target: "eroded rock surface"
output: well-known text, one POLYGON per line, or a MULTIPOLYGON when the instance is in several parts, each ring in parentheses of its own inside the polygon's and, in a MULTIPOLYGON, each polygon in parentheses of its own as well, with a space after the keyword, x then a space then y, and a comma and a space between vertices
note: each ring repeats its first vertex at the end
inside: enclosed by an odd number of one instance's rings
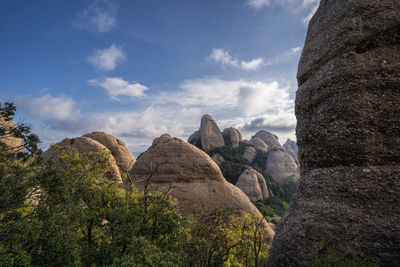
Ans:
POLYGON ((266 199, 269 197, 269 193, 267 185, 265 180, 262 174, 250 167, 248 167, 240 176, 237 181, 236 186, 242 190, 249 198, 252 201, 257 201, 266 199))
MULTIPOLYGON (((79 137, 75 138, 66 138, 60 142, 55 145, 60 147, 67 146, 74 148, 80 153, 86 153, 91 152, 95 153, 104 152, 109 152, 110 154, 109 160, 111 167, 110 172, 106 173, 106 177, 110 179, 116 179, 121 183, 121 177, 119 169, 116 163, 114 158, 109 150, 105 146, 93 139, 86 137, 79 137)), ((58 158, 61 151, 51 146, 47 151, 43 153, 43 159, 46 161, 51 160, 56 167, 62 167, 62 165, 58 158)))
MULTIPOLYGON (((171 195, 178 199, 179 209, 183 215, 196 218, 201 218, 211 213, 215 210, 224 211, 228 211, 238 213, 244 211, 254 214, 261 215, 245 194, 240 189, 229 183, 225 179, 222 175, 218 165, 204 152, 196 147, 181 140, 168 135, 164 135, 155 139, 151 147, 139 158, 130 172, 129 179, 139 190, 143 189, 146 180, 152 175, 148 183, 153 190, 165 190, 171 186, 171 195)), ((269 226, 265 226, 269 228, 269 234, 272 239, 273 233, 269 226)))
POLYGON ((136 160, 131 151, 126 147, 125 143, 114 137, 110 135, 103 132, 93 132, 85 135, 82 137, 87 137, 97 141, 103 145, 110 150, 112 155, 113 155, 117 165, 122 173, 127 173, 132 167, 136 160))
POLYGON ((299 166, 298 157, 298 147, 296 142, 291 140, 292 139, 287 139, 287 140, 284 144, 285 151, 291 155, 296 161, 296 162, 299 166))
POLYGON ((188 139, 188 143, 195 145, 197 147, 201 148, 201 135, 200 130, 198 130, 194 132, 188 139))
POLYGON ((274 147, 272 151, 268 154, 265 171, 274 181, 282 185, 286 182, 286 178, 290 176, 297 179, 299 178, 299 168, 295 159, 288 153, 282 148, 274 147))
POLYGON ((270 253, 269 266, 309 266, 309 254, 317 256, 322 255, 330 248, 349 255, 354 254, 366 261, 376 262, 383 266, 400 266, 400 89, 400 1, 386 0, 359 0, 337 1, 321 0, 320 7, 310 23, 306 41, 299 66, 298 76, 299 88, 296 99, 297 126, 296 131, 301 167, 301 179, 298 191, 293 198, 288 210, 277 227, 277 232, 270 253))
POLYGON ((264 151, 265 152, 269 151, 268 150, 268 146, 261 138, 257 137, 252 137, 250 141, 252 145, 253 145, 255 149, 264 151))
POLYGON ((277 136, 269 132, 264 130, 261 130, 255 134, 254 137, 257 137, 264 141, 265 145, 266 143, 270 149, 273 149, 275 147, 281 149, 284 147, 279 143, 278 138, 277 136))
POLYGON ((242 136, 240 132, 235 128, 231 127, 232 128, 227 128, 223 130, 223 135, 225 138, 225 140, 229 140, 229 144, 234 148, 238 148, 240 140, 241 142, 242 140, 242 136))
POLYGON ((252 163, 257 154, 257 151, 252 147, 246 147, 244 151, 243 157, 249 162, 252 163))
POLYGON ((224 139, 220 130, 218 126, 214 120, 210 115, 206 114, 201 119, 201 124, 200 129, 201 139, 202 149, 206 151, 209 151, 215 148, 219 147, 223 147, 225 144, 224 139))

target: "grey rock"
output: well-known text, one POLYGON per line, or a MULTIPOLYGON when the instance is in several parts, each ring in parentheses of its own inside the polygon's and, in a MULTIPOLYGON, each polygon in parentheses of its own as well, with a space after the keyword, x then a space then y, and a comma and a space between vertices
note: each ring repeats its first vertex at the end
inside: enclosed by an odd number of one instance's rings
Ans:
POLYGON ((257 137, 252 137, 250 141, 252 145, 253 145, 255 149, 260 150, 266 152, 268 151, 268 146, 261 138, 257 137))
POLYGON ((201 135, 200 130, 198 130, 194 132, 188 139, 188 143, 195 145, 196 147, 200 147, 201 149, 201 135))
POLYGON ((280 149, 283 149, 283 146, 279 143, 278 138, 277 136, 269 132, 264 130, 261 130, 255 134, 254 137, 257 137, 263 140, 265 144, 267 144, 270 149, 276 147, 280 149))
POLYGON ((295 160, 297 164, 298 165, 299 165, 298 158, 298 147, 296 142, 291 140, 292 139, 287 139, 287 140, 283 145, 287 153, 289 153, 295 160))
POLYGON ((284 149, 280 149, 276 147, 268 154, 265 171, 274 181, 282 185, 287 181, 286 178, 290 176, 297 179, 299 178, 299 168, 295 159, 288 153, 284 149))
POLYGON ((375 262, 382 266, 400 266, 400 78, 400 1, 386 0, 351 0, 343 1, 322 0, 319 9, 310 23, 306 40, 299 66, 298 75, 299 87, 296 98, 296 109, 297 123, 296 131, 301 169, 301 178, 299 188, 277 228, 277 232, 270 251, 269 266, 310 266, 309 255, 321 256, 329 249, 340 251, 348 255, 354 254, 366 261, 375 262))
POLYGON ((201 119, 201 124, 200 128, 201 140, 202 147, 204 151, 209 151, 215 148, 222 147, 225 145, 224 139, 220 130, 218 126, 214 120, 210 115, 206 114, 201 119))
POLYGON ((269 191, 265 180, 262 174, 250 167, 248 167, 239 177, 236 186, 242 190, 249 198, 251 201, 255 201, 264 200, 269 198, 269 191))
POLYGON ((233 148, 237 148, 239 146, 239 142, 242 141, 242 136, 240 132, 236 129, 232 127, 231 128, 227 128, 223 130, 223 133, 222 133, 225 138, 225 140, 229 140, 230 144, 233 148))
POLYGON ((243 156, 247 161, 251 163, 251 161, 252 163, 255 157, 256 157, 257 151, 252 147, 246 147, 244 152, 243 156))

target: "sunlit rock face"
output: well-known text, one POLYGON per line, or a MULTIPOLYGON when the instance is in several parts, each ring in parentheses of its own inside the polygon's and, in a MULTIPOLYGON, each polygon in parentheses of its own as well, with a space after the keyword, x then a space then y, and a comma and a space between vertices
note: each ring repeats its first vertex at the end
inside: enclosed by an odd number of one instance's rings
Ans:
MULTIPOLYGON (((134 184, 137 189, 143 191, 146 185, 150 189, 156 191, 158 190, 166 192, 170 189, 170 194, 178 200, 178 207, 182 215, 198 219, 204 218, 216 211, 220 212, 237 213, 247 212, 258 216, 262 216, 254 205, 253 205, 248 197, 237 187, 226 181, 221 172, 217 164, 204 152, 196 147, 177 138, 165 134, 158 138, 154 139, 152 146, 139 158, 129 173, 128 183, 134 184)), ((273 237, 273 232, 269 225, 265 222, 265 226, 267 230, 267 236, 269 244, 273 237)))
POLYGON ((206 114, 201 119, 201 124, 200 129, 201 139, 202 149, 205 151, 209 151, 215 148, 222 147, 225 145, 224 139, 222 134, 218 126, 215 121, 210 115, 206 114))
POLYGON ((107 134, 103 132, 93 132, 82 136, 95 140, 103 145, 110 150, 112 155, 115 159, 115 161, 121 173, 128 173, 134 164, 136 160, 133 154, 123 142, 111 135, 107 134))
POLYGON ((296 131, 301 169, 301 180, 300 185, 277 229, 270 253, 269 266, 307 266, 310 262, 310 256, 324 255, 330 248, 349 255, 353 253, 364 260, 378 263, 383 266, 400 266, 400 0, 321 0, 319 9, 311 21, 298 72, 299 87, 296 99, 296 114, 298 122, 296 131))

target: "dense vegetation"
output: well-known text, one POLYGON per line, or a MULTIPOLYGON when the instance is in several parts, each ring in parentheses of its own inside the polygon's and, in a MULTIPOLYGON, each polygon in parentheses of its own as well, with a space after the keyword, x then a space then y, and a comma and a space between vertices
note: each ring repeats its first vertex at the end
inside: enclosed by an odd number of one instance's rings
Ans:
POLYGON ((268 176, 264 175, 269 189, 272 191, 273 195, 267 199, 262 201, 258 201, 254 203, 264 217, 269 221, 276 224, 278 223, 283 215, 286 211, 292 197, 297 190, 299 182, 298 180, 292 177, 288 177, 286 183, 281 186, 275 182, 268 176))
MULTIPOLYGON (((248 162, 243 156, 244 151, 248 144, 241 142, 238 148, 233 148, 229 145, 211 150, 207 153, 211 156, 218 153, 226 160, 222 163, 219 166, 223 175, 229 183, 236 184, 240 175, 250 165, 254 168, 262 172, 265 171, 265 164, 269 153, 258 149, 257 153, 252 163, 248 162)), ((298 187, 298 180, 292 177, 288 177, 286 183, 282 186, 275 182, 268 176, 263 174, 270 192, 270 198, 263 201, 258 201, 254 203, 261 213, 267 220, 273 223, 278 223, 287 209, 291 199, 298 187)))
MULTIPOLYGON (((19 125, 6 129, 1 126, 0 137, 0 266, 242 266, 265 266, 269 248, 265 239, 265 228, 261 227, 262 219, 246 214, 239 216, 232 214, 214 214, 199 221, 190 220, 179 215, 176 201, 167 194, 159 192, 139 192, 133 187, 125 189, 115 181, 104 178, 109 166, 106 154, 79 153, 71 148, 61 148, 60 160, 63 164, 64 168, 57 168, 42 160, 41 153, 37 148, 38 137, 29 133, 29 127, 19 125), (6 132, 23 139, 25 149, 17 153, 2 142, 6 132)), ((0 107, 0 115, 7 120, 12 119, 15 109, 11 103, 0 107)))

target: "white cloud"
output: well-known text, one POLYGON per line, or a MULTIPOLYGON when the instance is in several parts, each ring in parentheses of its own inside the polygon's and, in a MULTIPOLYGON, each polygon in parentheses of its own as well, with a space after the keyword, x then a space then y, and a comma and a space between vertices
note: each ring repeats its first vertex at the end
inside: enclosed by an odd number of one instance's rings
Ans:
POLYGON ((117 25, 116 14, 116 9, 114 5, 110 1, 106 0, 95 0, 91 5, 80 13, 78 15, 75 21, 74 20, 74 25, 79 28, 96 31, 100 33, 104 33, 109 31, 117 25))
POLYGON ((304 24, 308 24, 318 9, 318 5, 315 5, 311 10, 309 14, 305 17, 302 20, 304 24))
POLYGON ((269 0, 248 0, 248 4, 257 9, 262 7, 265 6, 269 5, 272 2, 269 0))
POLYGON ((120 77, 108 77, 106 78, 100 78, 89 80, 88 83, 93 86, 99 86, 106 90, 109 95, 110 95, 113 100, 118 100, 118 96, 123 96, 138 97, 145 96, 144 91, 148 90, 148 87, 145 86, 138 83, 130 83, 124 80, 120 77))
MULTIPOLYGON (((276 81, 254 81, 242 79, 234 80, 224 80, 217 78, 203 78, 183 81, 177 90, 143 98, 142 104, 148 108, 141 108, 137 106, 114 112, 99 112, 85 113, 81 111, 78 104, 68 97, 55 97, 48 94, 41 97, 23 97, 16 103, 29 117, 42 122, 44 126, 39 129, 46 135, 60 136, 60 138, 77 136, 94 131, 104 131, 119 138, 129 145, 132 150, 137 152, 146 150, 154 138, 166 133, 185 139, 193 132, 199 128, 201 116, 206 113, 211 114, 216 120, 221 129, 228 127, 240 128, 246 138, 249 137, 261 128, 269 130, 281 137, 289 137, 294 139, 294 129, 295 120, 293 108, 295 102, 289 97, 288 88, 282 86, 276 81)), ((91 80, 92 85, 103 86, 114 97, 130 94, 136 94, 136 87, 127 90, 129 83, 120 78, 107 78, 112 80, 102 79, 91 80)))
POLYGON ((299 53, 302 49, 302 47, 294 47, 290 49, 281 53, 274 57, 266 60, 265 65, 268 66, 269 66, 281 63, 290 59, 294 56, 298 55, 299 53))
POLYGON ((304 24, 308 24, 311 19, 317 10, 320 2, 320 0, 247 0, 247 3, 252 7, 256 9, 260 9, 264 7, 271 6, 277 6, 291 13, 305 12, 309 11, 305 17, 301 17, 301 19, 304 24))
POLYGON ((240 68, 244 70, 254 70, 258 69, 264 65, 264 59, 260 58, 256 58, 249 61, 240 61, 232 57, 229 52, 224 50, 225 49, 213 49, 211 53, 208 58, 220 64, 224 67, 229 66, 240 68))
POLYGON ((99 70, 110 71, 115 69, 118 63, 124 60, 125 56, 122 50, 118 47, 113 44, 109 47, 110 48, 96 50, 93 55, 89 56, 87 59, 88 62, 92 64, 95 68, 99 70))
POLYGON ((235 80, 223 80, 216 78, 206 78, 202 79, 185 80, 181 85, 181 90, 173 92, 165 93, 161 94, 155 98, 155 103, 164 104, 168 104, 175 103, 187 107, 201 107, 205 110, 218 110, 222 109, 226 110, 230 109, 240 111, 245 115, 251 115, 260 114, 268 110, 285 109, 293 106, 293 100, 289 98, 288 88, 283 88, 279 86, 278 82, 274 81, 270 82, 252 81, 247 81, 243 79, 235 80))
POLYGON ((63 120, 71 117, 79 113, 79 109, 77 107, 75 103, 71 98, 67 97, 54 97, 49 94, 36 98, 18 97, 15 99, 16 105, 40 118, 45 118, 49 120, 63 120))

